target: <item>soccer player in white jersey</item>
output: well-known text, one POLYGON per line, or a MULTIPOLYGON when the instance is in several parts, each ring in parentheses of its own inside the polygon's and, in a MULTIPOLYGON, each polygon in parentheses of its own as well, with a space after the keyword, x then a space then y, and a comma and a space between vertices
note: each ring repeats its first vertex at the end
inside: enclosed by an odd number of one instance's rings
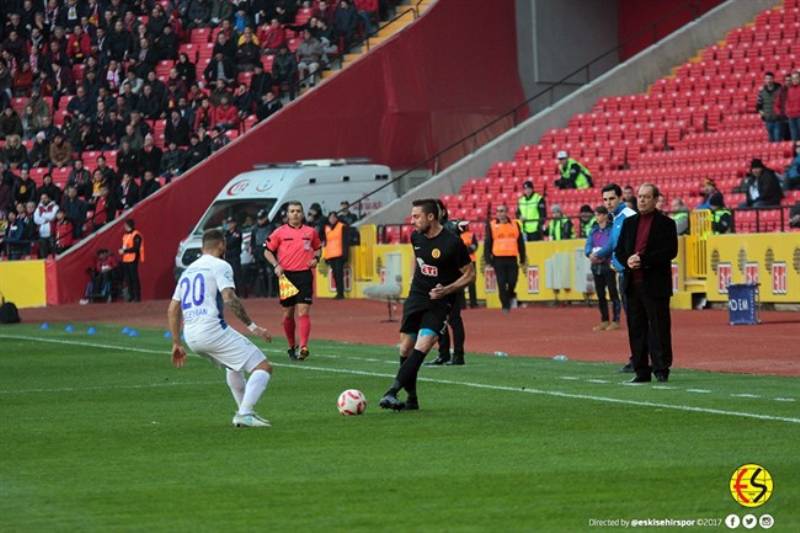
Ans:
POLYGON ((270 342, 271 337, 267 330, 256 325, 250 318, 236 294, 232 266, 222 259, 225 252, 225 239, 221 230, 207 230, 203 235, 202 248, 203 255, 188 267, 181 276, 168 309, 168 321, 173 340, 172 361, 177 369, 184 365, 186 354, 180 340, 180 326, 183 319, 185 341, 193 351, 225 367, 227 381, 238 407, 232 423, 238 427, 270 427, 270 422, 255 413, 254 407, 269 383, 273 370, 263 352, 248 339, 227 325, 223 317, 223 304, 229 308, 247 327, 250 332, 270 342), (245 372, 249 373, 249 378, 245 381, 245 372))

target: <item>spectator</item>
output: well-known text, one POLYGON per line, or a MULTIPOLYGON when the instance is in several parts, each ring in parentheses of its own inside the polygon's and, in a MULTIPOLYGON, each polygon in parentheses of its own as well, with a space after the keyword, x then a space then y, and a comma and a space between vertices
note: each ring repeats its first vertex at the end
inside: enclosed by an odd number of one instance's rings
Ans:
POLYGON ((779 96, 776 104, 779 111, 787 117, 791 138, 794 141, 800 141, 800 72, 795 71, 791 75, 791 84, 782 91, 779 92, 779 96))
POLYGON ((286 37, 284 28, 282 27, 277 18, 273 18, 268 27, 262 27, 259 31, 258 37, 266 53, 273 54, 277 53, 280 48, 286 44, 286 37))
POLYGON ((795 143, 795 157, 786 169, 782 177, 783 181, 782 185, 785 190, 791 190, 800 189, 800 143, 795 143))
POLYGON ((38 243, 39 258, 46 258, 53 252, 54 244, 54 227, 56 215, 59 209, 58 205, 49 198, 47 194, 42 194, 39 204, 36 207, 33 218, 35 224, 37 225, 39 238, 38 243))
POLYGON ((162 150, 154 144, 154 140, 152 134, 145 135, 143 147, 139 153, 139 160, 142 171, 150 171, 155 175, 159 175, 161 170, 161 161, 163 154, 162 150))
POLYGON ((79 159, 75 159, 73 163, 73 168, 68 178, 67 184, 76 188, 78 195, 86 198, 91 196, 91 176, 88 170, 84 168, 83 160, 79 159))
POLYGON ((592 229, 597 223, 597 218, 594 211, 592 209, 588 204, 585 204, 580 207, 579 214, 579 220, 582 237, 588 237, 592 229))
POLYGON ((85 59, 91 55, 91 40, 89 35, 83 32, 83 28, 79 23, 73 27, 73 33, 69 36, 66 49, 67 55, 73 63, 82 63, 85 59))
POLYGON ((74 237, 79 238, 82 234, 82 229, 85 222, 88 209, 88 204, 78 196, 78 188, 72 184, 68 184, 66 196, 62 202, 61 210, 72 223, 74 237))
POLYGON ((240 71, 252 71, 255 65, 260 63, 261 50, 258 39, 253 33, 251 27, 246 27, 238 42, 236 50, 235 57, 237 63, 240 71))
POLYGON ((524 234, 527 241, 538 241, 542 239, 542 229, 546 216, 545 198, 538 193, 534 193, 534 188, 532 180, 526 180, 523 185, 523 195, 519 197, 517 204, 517 216, 521 222, 524 234))
POLYGON ((178 58, 179 44, 179 40, 177 36, 170 25, 165 25, 161 32, 158 35, 155 40, 155 49, 157 53, 158 60, 162 61, 167 60, 174 60, 178 58))
POLYGON ((131 121, 125 128, 125 135, 121 137, 120 142, 123 147, 127 142, 130 146, 130 149, 137 152, 143 147, 144 140, 143 136, 131 121))
POLYGON ((234 80, 236 71, 232 60, 225 57, 222 52, 217 52, 204 71, 204 76, 207 83, 212 84, 216 83, 218 81, 222 81, 227 84, 232 82, 234 80))
POLYGON ((760 115, 765 124, 768 136, 768 140, 772 142, 779 142, 783 140, 782 136, 779 105, 776 105, 781 91, 781 85, 774 82, 774 72, 765 72, 765 81, 757 96, 756 110, 760 115))
POLYGON ((91 220, 92 224, 92 231, 96 230, 115 218, 116 214, 116 209, 114 204, 109 195, 109 189, 106 184, 102 184, 99 188, 96 194, 89 203, 89 208, 94 212, 91 220))
POLYGON ((351 233, 356 233, 357 235, 357 230, 352 226, 358 221, 358 216, 350 210, 350 205, 348 201, 340 201, 340 207, 338 213, 339 219, 344 223, 350 226, 351 233))
POLYGON ((617 289, 616 274, 611 268, 609 257, 600 260, 595 253, 609 245, 611 237, 611 227, 608 209, 603 205, 596 207, 594 217, 597 223, 591 227, 585 246, 585 254, 590 260, 595 289, 598 300, 598 304, 601 315, 601 323, 593 328, 594 331, 613 330, 619 329, 621 304, 617 289), (612 304, 613 317, 610 321, 606 297, 606 287, 612 304))
POLYGON ((366 35, 371 36, 376 32, 375 27, 375 22, 378 18, 379 4, 378 0, 354 0, 354 3, 357 10, 357 13, 362 22, 366 35))
POLYGON ((12 134, 6 137, 6 144, 2 151, 2 160, 13 167, 20 167, 28 164, 28 153, 18 134, 12 134))
POLYGON ((672 202, 670 218, 675 222, 678 235, 689 235, 689 209, 681 198, 674 198, 672 202))
POLYGON ((720 204, 718 199, 714 199, 711 203, 712 231, 713 234, 724 234, 733 232, 733 224, 732 215, 730 211, 720 204))
POLYGON ((190 145, 187 151, 185 168, 186 170, 190 169, 197 164, 203 161, 210 153, 210 149, 204 144, 200 142, 199 134, 192 134, 190 138, 190 145))
POLYGON ((250 83, 250 91, 256 101, 260 101, 261 97, 271 90, 273 85, 272 77, 270 73, 263 70, 263 65, 259 62, 254 67, 254 71, 250 83))
POLYGON ((307 29, 303 31, 303 41, 297 49, 297 55, 299 61, 297 65, 299 78, 302 82, 308 75, 307 85, 314 87, 317 81, 317 76, 316 74, 320 67, 321 62, 321 58, 324 52, 323 47, 319 40, 310 33, 307 29))
POLYGON ((9 106, 4 108, 2 113, 0 116, 0 135, 4 138, 13 135, 23 136, 23 131, 22 122, 17 112, 11 107, 9 106))
POLYGON ((572 223, 563 213, 559 204, 554 204, 551 208, 551 217, 547 224, 549 240, 553 241, 566 240, 573 238, 573 230, 572 223))
POLYGON ((174 143, 179 146, 187 146, 189 143, 189 125, 177 110, 173 110, 170 114, 170 118, 167 122, 165 130, 165 141, 167 144, 174 143))
POLYGON ((105 248, 98 250, 94 266, 88 270, 90 278, 84 293, 84 298, 80 300, 80 304, 85 305, 97 297, 108 302, 112 302, 112 284, 115 270, 118 265, 116 257, 111 254, 105 248))
POLYGON ((170 27, 169 21, 163 10, 162 6, 159 4, 154 5, 146 24, 147 35, 156 36, 161 35, 165 28, 170 27))
POLYGON ((789 226, 792 228, 800 228, 800 201, 795 204, 795 205, 791 207, 789 214, 789 226))
POLYGON ((160 189, 160 184, 155 178, 154 172, 149 171, 145 171, 142 185, 140 189, 140 200, 143 200, 154 193, 160 189))
POLYGON ((84 120, 94 116, 96 111, 96 99, 93 99, 88 96, 85 88, 82 84, 76 87, 76 96, 71 98, 67 107, 67 111, 79 120, 84 120))
POLYGON ((64 135, 59 132, 55 136, 53 142, 50 146, 49 158, 52 164, 57 167, 62 168, 68 165, 72 160, 72 147, 70 143, 64 139, 64 135))
POLYGON ((252 114, 254 106, 253 96, 244 83, 239 83, 236 88, 233 97, 233 104, 237 111, 240 120, 252 114))
POLYGON ((223 96, 230 96, 230 92, 225 82, 221 80, 217 80, 214 85, 213 89, 211 91, 209 98, 210 103, 212 107, 216 107, 220 105, 223 96))
POLYGON ((274 58, 272 69, 272 76, 276 84, 280 85, 282 91, 285 86, 289 93, 290 100, 294 100, 297 90, 297 78, 298 66, 294 55, 289 53, 287 45, 282 45, 277 56, 274 58))
POLYGON ((627 184, 622 191, 623 196, 622 197, 624 202, 628 208, 637 213, 638 205, 636 196, 633 187, 627 184))
POLYGON ((723 195, 719 190, 714 180, 709 178, 705 180, 702 191, 703 201, 695 209, 711 209, 711 203, 713 199, 718 205, 724 206, 724 199, 723 195))
POLYGON ((557 155, 560 178, 553 183, 560 189, 585 189, 593 187, 592 176, 587 168, 577 161, 569 157, 567 152, 562 150, 557 155))
POLYGON ((262 98, 256 110, 256 115, 259 121, 264 120, 278 111, 282 108, 282 104, 280 100, 276 98, 273 91, 269 90, 262 98))
POLYGON ((191 87, 196 82, 196 69, 194 64, 189 59, 188 55, 185 53, 180 53, 179 56, 178 61, 175 66, 178 76, 184 83, 186 87, 191 87))
POLYGON ((16 177, 12 190, 12 196, 14 203, 22 204, 26 204, 29 202, 35 202, 38 198, 36 191, 36 185, 29 175, 27 167, 23 167, 20 172, 20 176, 16 177))
POLYGON ((516 295, 515 291, 519 270, 524 270, 527 263, 525 245, 522 230, 517 220, 513 220, 508 217, 508 210, 506 206, 502 205, 496 208, 496 219, 489 222, 486 234, 484 248, 485 263, 493 268, 495 273, 500 301, 504 313, 508 313, 512 307, 516 307, 516 295))
POLYGON ((46 139, 46 134, 42 132, 37 133, 32 147, 29 154, 29 158, 31 166, 36 168, 41 167, 46 167, 50 165, 49 145, 46 139))
POLYGON ((216 128, 221 128, 226 130, 231 129, 236 129, 238 126, 239 117, 236 108, 230 104, 230 98, 225 94, 221 99, 220 105, 213 108, 211 115, 211 127, 216 128))
POLYGON ((74 227, 70 220, 66 216, 65 212, 59 209, 56 213, 56 221, 54 231, 54 246, 56 254, 60 254, 67 250, 75 242, 74 227))
POLYGON ((116 157, 118 171, 123 174, 130 174, 133 176, 141 176, 141 169, 140 152, 134 151, 131 147, 130 142, 127 138, 123 138, 120 149, 117 152, 117 159, 116 157))
POLYGON ((153 91, 153 87, 149 84, 145 84, 142 89, 136 108, 146 119, 155 120, 162 118, 164 112, 165 104, 163 96, 160 96, 153 91))
POLYGON ((354 7, 346 0, 341 0, 335 12, 334 21, 334 30, 338 37, 340 45, 344 48, 348 48, 353 41, 354 35, 357 25, 357 13, 354 7))
POLYGON ((164 152, 161 161, 160 175, 165 177, 168 184, 173 177, 179 176, 185 170, 186 160, 186 153, 183 149, 179 148, 174 141, 170 141, 168 145, 168 149, 164 152))
POLYGON ((122 178, 115 195, 119 203, 119 210, 124 211, 133 208, 139 200, 140 196, 140 189, 130 173, 123 173, 122 178))
POLYGON ((33 84, 33 72, 29 61, 23 61, 20 66, 14 74, 13 80, 14 94, 19 97, 27 96, 31 91, 33 84))
POLYGON ((210 12, 210 21, 212 26, 218 26, 223 20, 227 20, 231 18, 233 14, 233 4, 228 0, 212 0, 210 12))
POLYGON ((224 59, 234 63, 236 58, 237 44, 234 39, 230 38, 226 32, 220 32, 217 36, 212 51, 214 56, 222 55, 224 59))
POLYGON ((203 27, 209 19, 211 14, 211 7, 210 0, 192 0, 188 2, 187 21, 186 27, 190 29, 195 28, 203 27))
POLYGON ((106 158, 101 155, 96 159, 97 165, 96 170, 100 170, 102 173, 104 181, 109 184, 115 184, 117 181, 117 175, 113 169, 107 165, 106 158))
POLYGON ((30 232, 25 218, 20 218, 16 212, 10 211, 7 215, 7 224, 3 240, 6 254, 10 260, 17 260, 29 254, 31 249, 30 232))
POLYGON ((761 208, 762 207, 778 207, 783 197, 783 192, 778 178, 773 170, 766 167, 760 159, 753 159, 751 163, 751 169, 740 185, 733 192, 746 193, 746 200, 739 207, 761 208))
POLYGON ((31 97, 29 104, 32 109, 33 123, 33 127, 36 131, 42 129, 45 125, 45 121, 49 121, 51 115, 51 111, 50 107, 45 99, 41 97, 39 89, 33 88, 31 92, 31 97))
POLYGON ((43 176, 43 181, 42 186, 37 189, 37 195, 40 199, 43 194, 45 194, 53 201, 57 204, 60 204, 62 196, 62 191, 53 181, 52 174, 48 173, 43 176))

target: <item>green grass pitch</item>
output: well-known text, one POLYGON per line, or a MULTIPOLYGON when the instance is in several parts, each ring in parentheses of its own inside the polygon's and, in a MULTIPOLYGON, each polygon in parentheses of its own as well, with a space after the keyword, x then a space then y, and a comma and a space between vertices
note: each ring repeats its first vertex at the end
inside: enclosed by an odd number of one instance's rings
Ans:
POLYGON ((622 385, 626 376, 616 373, 617 365, 469 355, 465 368, 423 368, 419 387, 421 411, 405 413, 381 412, 376 403, 396 372, 397 356, 393 348, 324 342, 312 342, 312 357, 304 363, 289 362, 281 339, 265 347, 277 370, 257 410, 274 424, 270 429, 235 429, 229 424, 235 408, 221 371, 200 358, 190 358, 183 370, 172 368, 163 331, 143 330, 138 338, 123 336, 118 327, 102 326, 90 337, 84 324, 67 334, 59 324, 45 331, 30 324, 0 328, 0 531, 310 531, 590 531, 590 520, 643 519, 715 519, 719 530, 726 515, 772 514, 776 531, 800 531, 800 390, 798 379, 676 370, 668 387, 622 385), (768 503, 751 511, 736 504, 727 488, 734 468, 746 463, 757 463, 769 469, 776 487, 768 503), (345 388, 362 389, 370 403, 364 416, 342 418, 335 409, 336 396, 345 388))

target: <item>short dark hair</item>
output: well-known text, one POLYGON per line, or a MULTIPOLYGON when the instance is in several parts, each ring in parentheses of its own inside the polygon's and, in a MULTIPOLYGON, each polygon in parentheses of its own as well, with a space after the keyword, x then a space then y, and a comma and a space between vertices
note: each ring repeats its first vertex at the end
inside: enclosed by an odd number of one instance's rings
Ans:
POLYGON ((135 220, 133 219, 126 219, 124 223, 124 224, 132 229, 135 229, 135 220))
POLYGON ((774 77, 774 73, 772 71, 768 71, 766 72, 765 73, 765 77, 768 76, 774 77))
POLYGON ((294 205, 295 206, 299 206, 302 212, 303 210, 303 204, 299 201, 291 200, 293 201, 288 201, 286 204, 286 210, 288 214, 288 208, 294 205))
POLYGON ((619 185, 618 185, 614 183, 610 183, 606 185, 601 189, 601 194, 607 192, 613 191, 618 197, 622 197, 622 190, 619 185))
POLYGON ((202 243, 203 248, 206 248, 209 244, 221 242, 224 242, 225 239, 224 234, 221 229, 210 229, 203 232, 202 243))
POLYGON ((432 214, 434 215, 434 218, 438 220, 439 216, 439 209, 437 204, 437 200, 433 199, 419 199, 412 202, 412 207, 420 207, 425 215, 432 214))

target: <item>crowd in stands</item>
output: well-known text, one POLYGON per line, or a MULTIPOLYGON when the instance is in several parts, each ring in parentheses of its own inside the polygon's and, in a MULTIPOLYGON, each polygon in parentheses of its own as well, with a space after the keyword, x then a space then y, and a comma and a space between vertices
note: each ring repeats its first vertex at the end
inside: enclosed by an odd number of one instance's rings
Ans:
POLYGON ((334 58, 377 27, 378 21, 390 15, 398 0, 3 0, 0 9, 0 256, 14 259, 60 252, 145 198, 235 138, 241 130, 275 113, 305 85, 313 86, 334 58))

